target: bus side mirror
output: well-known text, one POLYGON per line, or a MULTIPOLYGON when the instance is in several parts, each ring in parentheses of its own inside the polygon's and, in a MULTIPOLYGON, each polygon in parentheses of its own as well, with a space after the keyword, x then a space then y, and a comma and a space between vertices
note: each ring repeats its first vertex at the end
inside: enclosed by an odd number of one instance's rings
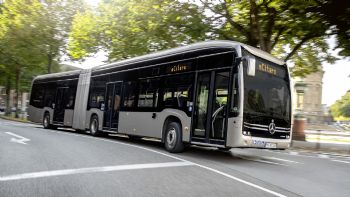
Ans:
POLYGON ((256 65, 256 61, 255 57, 249 56, 248 56, 245 58, 247 62, 247 75, 250 76, 255 76, 256 65))

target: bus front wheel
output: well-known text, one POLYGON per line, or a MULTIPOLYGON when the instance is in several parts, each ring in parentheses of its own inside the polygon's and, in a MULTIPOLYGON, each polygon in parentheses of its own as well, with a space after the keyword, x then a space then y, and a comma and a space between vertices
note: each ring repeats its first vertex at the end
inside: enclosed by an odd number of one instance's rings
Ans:
POLYGON ((178 153, 183 151, 184 149, 184 145, 182 141, 181 129, 181 125, 179 123, 175 122, 172 122, 168 124, 166 128, 165 139, 164 138, 165 146, 166 150, 172 153, 178 153))
POLYGON ((99 128, 99 124, 98 117, 95 115, 93 115, 90 121, 90 134, 94 136, 98 136, 102 133, 97 129, 99 128))
POLYGON ((49 113, 45 113, 43 120, 43 125, 44 129, 50 129, 50 117, 49 113))
POLYGON ((51 124, 50 123, 50 114, 47 112, 46 112, 43 119, 43 128, 46 129, 57 129, 57 126, 55 126, 51 124))

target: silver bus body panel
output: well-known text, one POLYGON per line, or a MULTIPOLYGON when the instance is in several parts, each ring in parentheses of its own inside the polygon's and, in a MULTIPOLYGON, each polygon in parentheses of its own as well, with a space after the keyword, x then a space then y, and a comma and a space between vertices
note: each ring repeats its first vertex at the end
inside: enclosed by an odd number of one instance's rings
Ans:
POLYGON ((190 134, 191 118, 186 115, 186 113, 180 110, 167 108, 160 112, 120 112, 119 117, 118 132, 124 134, 152 137, 161 139, 163 135, 163 129, 164 123, 167 118, 171 116, 177 117, 181 121, 182 129, 182 138, 184 142, 189 142, 190 138, 190 134), (155 119, 152 118, 153 113, 157 114, 155 119))
MULTIPOLYGON (((72 109, 65 109, 64 116, 64 126, 68 126, 71 127, 73 123, 73 118, 74 110, 72 109)), ((51 119, 51 116, 50 117, 51 119)))
MULTIPOLYGON (((88 70, 82 70, 80 75, 79 76, 75 101, 74 110, 73 121, 74 122, 70 125, 75 129, 85 130, 86 126, 86 120, 87 122, 86 113, 87 105, 89 93, 91 74, 91 69, 86 69, 88 70)), ((89 122, 91 120, 88 120, 88 124, 89 122)))
POLYGON ((43 111, 44 109, 37 108, 31 105, 29 105, 28 108, 28 112, 29 116, 28 117, 29 121, 37 123, 41 123, 43 118, 43 111))

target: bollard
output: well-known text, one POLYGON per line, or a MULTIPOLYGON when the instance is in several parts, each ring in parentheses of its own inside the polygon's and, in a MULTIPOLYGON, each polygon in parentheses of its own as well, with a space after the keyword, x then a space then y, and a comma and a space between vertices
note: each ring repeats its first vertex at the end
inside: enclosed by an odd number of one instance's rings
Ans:
POLYGON ((292 139, 293 140, 305 141, 305 135, 304 131, 305 127, 305 118, 299 117, 295 117, 294 120, 293 130, 292 139))

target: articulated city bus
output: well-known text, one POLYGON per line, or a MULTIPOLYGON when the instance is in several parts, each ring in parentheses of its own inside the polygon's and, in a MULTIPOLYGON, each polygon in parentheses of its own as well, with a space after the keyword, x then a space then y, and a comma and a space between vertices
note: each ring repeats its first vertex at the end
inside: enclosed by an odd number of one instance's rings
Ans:
POLYGON ((208 41, 154 53, 84 70, 38 76, 33 81, 29 110, 30 121, 43 123, 44 128, 70 127, 79 130, 87 131, 95 136, 105 133, 114 133, 123 134, 133 137, 146 137, 157 138, 164 142, 166 149, 170 152, 181 152, 187 144, 217 147, 221 149, 227 149, 234 147, 275 148, 284 149, 289 147, 291 139, 291 99, 290 78, 288 68, 284 62, 258 49, 241 43, 228 41, 208 41))

